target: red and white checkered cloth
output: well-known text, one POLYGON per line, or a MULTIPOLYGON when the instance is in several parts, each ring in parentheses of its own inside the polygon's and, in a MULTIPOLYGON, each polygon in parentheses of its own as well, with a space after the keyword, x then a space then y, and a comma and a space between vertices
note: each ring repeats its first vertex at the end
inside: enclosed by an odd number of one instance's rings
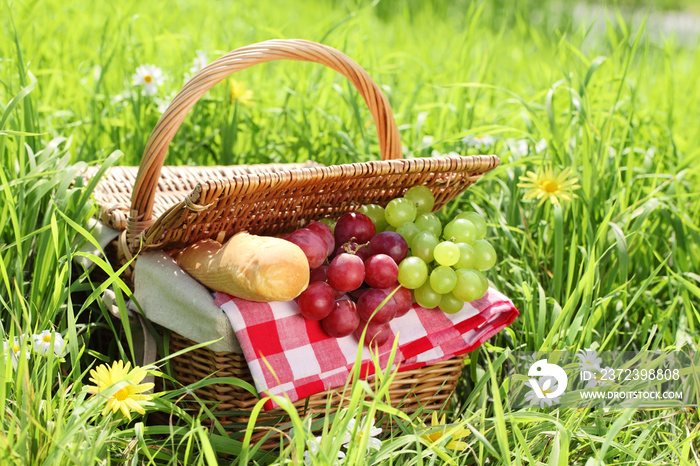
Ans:
MULTIPOLYGON (((354 335, 341 338, 330 337, 323 331, 319 322, 306 319, 301 315, 295 302, 280 302, 260 303, 247 301, 217 292, 214 299, 229 318, 248 364, 258 392, 262 394, 287 395, 292 402, 345 384, 356 360, 358 343, 354 335)), ((465 304, 462 310, 454 314, 446 314, 439 310, 427 310, 416 305, 405 315, 390 322, 392 336, 379 350, 379 361, 385 368, 396 334, 399 335, 395 364, 399 364, 399 371, 421 367, 471 351, 512 322, 519 313, 509 299, 490 287, 484 298, 465 304)), ((363 350, 361 374, 372 374, 374 366, 369 350, 366 346, 363 350)), ((277 405, 270 399, 264 409, 272 409, 277 405)))

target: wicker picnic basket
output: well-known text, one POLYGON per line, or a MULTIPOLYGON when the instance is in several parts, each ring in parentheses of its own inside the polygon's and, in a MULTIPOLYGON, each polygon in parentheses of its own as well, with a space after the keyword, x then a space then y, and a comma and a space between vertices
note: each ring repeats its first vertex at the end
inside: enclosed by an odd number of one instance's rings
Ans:
MULTIPOLYGON (((95 192, 102 222, 121 231, 115 260, 123 264, 139 253, 152 250, 175 251, 204 238, 223 240, 244 229, 253 234, 278 235, 293 231, 310 221, 329 217, 334 218, 370 203, 385 205, 414 185, 429 186, 436 198, 435 210, 456 197, 485 173, 500 164, 496 156, 449 156, 403 159, 398 131, 387 99, 365 71, 348 57, 333 48, 304 40, 271 40, 235 50, 212 62, 191 79, 174 98, 152 132, 139 167, 116 167, 100 181, 95 192), (208 90, 234 72, 272 60, 292 60, 316 62, 328 66, 345 76, 360 93, 370 111, 377 129, 382 160, 322 167, 312 162, 301 164, 254 165, 232 167, 162 167, 169 145, 189 111, 208 90)), ((454 389, 461 372, 462 357, 398 374, 392 386, 391 399, 408 411, 418 408, 436 409, 442 406, 454 389)), ((185 385, 213 375, 253 380, 242 354, 214 352, 206 348, 200 348, 171 361, 173 376, 185 385)), ((245 414, 258 402, 255 397, 235 386, 214 383, 197 391, 198 398, 216 403, 223 421, 233 424, 245 422, 245 414)), ((325 406, 327 397, 336 393, 332 390, 295 403, 300 410, 325 406)), ((165 329, 169 334, 171 352, 187 348, 195 343, 177 334, 177 329, 165 329)))

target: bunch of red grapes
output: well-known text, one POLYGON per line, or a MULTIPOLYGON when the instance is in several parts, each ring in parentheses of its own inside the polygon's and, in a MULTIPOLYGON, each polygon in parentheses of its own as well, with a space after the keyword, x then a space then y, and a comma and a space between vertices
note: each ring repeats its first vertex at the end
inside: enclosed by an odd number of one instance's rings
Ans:
POLYGON ((365 342, 381 346, 390 337, 389 321, 405 314, 412 308, 413 298, 411 291, 398 283, 398 265, 408 254, 408 245, 400 234, 388 231, 377 234, 375 225, 367 215, 359 212, 349 212, 339 218, 333 231, 326 223, 314 222, 292 233, 286 239, 300 247, 306 255, 311 269, 310 285, 296 300, 302 315, 308 319, 321 321, 321 326, 329 336, 342 337, 355 333, 358 339, 366 328, 365 342))
POLYGON ((299 246, 307 257, 311 269, 310 284, 297 300, 302 315, 308 319, 321 321, 322 328, 329 336, 342 337, 355 333, 358 339, 366 328, 365 343, 381 345, 390 337, 389 321, 407 313, 414 302, 427 309, 438 308, 447 313, 458 312, 466 302, 479 299, 487 293, 488 283, 482 272, 492 267, 496 260, 495 250, 485 239, 486 221, 475 212, 463 212, 444 226, 432 211, 436 200, 428 187, 417 186, 408 190, 403 197, 391 200, 385 208, 374 204, 361 207, 358 212, 346 213, 333 223, 314 222, 285 238, 299 246))

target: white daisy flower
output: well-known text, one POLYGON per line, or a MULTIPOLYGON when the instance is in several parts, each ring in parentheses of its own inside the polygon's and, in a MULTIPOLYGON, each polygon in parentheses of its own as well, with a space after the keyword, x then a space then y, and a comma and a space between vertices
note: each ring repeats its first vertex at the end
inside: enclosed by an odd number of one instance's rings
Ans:
POLYGON ((22 349, 22 343, 24 339, 24 334, 21 338, 15 336, 11 345, 9 341, 4 341, 4 352, 6 359, 10 360, 15 370, 17 369, 19 358, 23 355, 27 360, 30 359, 30 352, 28 347, 25 347, 23 352, 22 349))
MULTIPOLYGON (((531 389, 525 394, 525 398, 532 405, 539 403, 540 408, 544 408, 545 405, 551 407, 553 403, 557 403, 560 401, 559 397, 549 398, 551 397, 537 398, 535 391, 529 381, 524 384, 531 389)), ((538 384, 543 394, 546 395, 555 391, 558 387, 558 382, 554 377, 544 376, 539 379, 538 384)))
POLYGON ((524 353, 518 353, 518 359, 524 363, 526 363, 524 365, 530 366, 536 362, 542 359, 541 355, 535 352, 526 352, 524 353))
POLYGON ((434 157, 438 157, 445 156, 447 157, 460 156, 460 154, 454 151, 451 151, 447 153, 443 154, 436 150, 434 150, 431 152, 431 156, 434 157))
MULTIPOLYGON (((319 450, 322 437, 315 437, 315 440, 307 440, 306 444, 308 449, 304 452, 304 464, 307 466, 312 464, 316 464, 315 460, 319 450)), ((338 451, 337 456, 337 460, 332 464, 339 464, 339 460, 345 459, 345 453, 341 451, 338 451)))
POLYGON ((479 149, 483 149, 491 147, 496 141, 495 137, 488 135, 480 136, 468 135, 463 138, 462 141, 468 147, 479 149))
POLYGON ((135 73, 132 77, 132 83, 137 86, 143 86, 142 95, 154 95, 158 92, 158 87, 164 83, 165 79, 162 70, 154 65, 142 65, 137 68, 135 73))
POLYGON ((115 94, 117 95, 112 96, 110 100, 113 105, 118 105, 123 103, 131 99, 132 97, 131 92, 127 90, 123 93, 115 94))
MULTIPOLYGON (((302 426, 302 434, 300 435, 305 435, 311 431, 311 426, 312 420, 311 418, 307 418, 302 422, 304 422, 302 426)), ((295 430, 292 426, 289 431, 289 437, 293 439, 295 436, 295 430)))
POLYGON ((158 113, 163 114, 166 110, 170 104, 170 100, 168 99, 158 99, 155 101, 156 105, 156 109, 158 113))
POLYGON ((518 358, 520 362, 516 362, 517 366, 518 373, 522 373, 526 375, 531 367, 537 362, 541 360, 544 356, 540 353, 536 352, 528 352, 524 353, 518 354, 518 358))
POLYGON ((536 143, 535 147, 535 151, 538 155, 539 154, 545 150, 547 149, 548 145, 547 146, 547 141, 544 139, 542 139, 536 143))
MULTIPOLYGON (((585 388, 588 389, 604 385, 610 382, 608 379, 603 379, 604 374, 611 374, 613 371, 611 367, 607 366, 601 370, 593 370, 587 372, 591 372, 590 379, 585 382, 587 382, 585 388)), ((581 374, 582 374, 586 371, 582 371, 581 374)))
POLYGON ((158 113, 163 114, 170 104, 175 96, 175 92, 168 96, 163 98, 158 97, 154 97, 153 101, 156 105, 156 109, 158 113))
POLYGON ((196 56, 193 60, 193 66, 189 69, 190 75, 194 75, 208 65, 209 61, 208 61, 206 52, 199 50, 196 51, 196 56))
MULTIPOLYGON (((530 150, 530 143, 528 139, 508 139, 506 142, 510 150, 513 154, 521 156, 525 156, 529 154, 530 150)), ((547 143, 545 139, 542 139, 536 143, 535 142, 534 150, 536 154, 542 153, 547 147, 547 143)))
POLYGON ((583 349, 578 351, 576 355, 581 362, 578 367, 583 371, 586 370, 590 371, 594 369, 600 370, 600 364, 602 363, 602 359, 598 356, 597 351, 590 349, 583 349))
POLYGON ((459 157, 458 153, 452 150, 444 154, 441 154, 440 151, 434 150, 430 153, 431 158, 432 157, 459 157))
POLYGON ((509 139, 506 141, 510 151, 515 155, 524 156, 528 154, 529 150, 529 145, 527 139, 509 139))
MULTIPOLYGON (((377 437, 383 430, 374 426, 375 422, 375 418, 371 418, 368 444, 368 453, 370 449, 379 450, 383 443, 377 437)), ((343 445, 347 447, 352 440, 352 433, 355 428, 356 420, 354 418, 349 421, 347 428, 347 432, 343 440, 343 445)), ((365 432, 367 418, 363 418, 362 422, 357 430, 357 432, 355 440, 358 444, 362 442, 362 438, 365 432)))
POLYGON ((52 344, 54 353, 58 356, 62 354, 65 345, 64 340, 61 334, 57 332, 52 332, 49 330, 45 330, 38 334, 32 335, 33 344, 34 350, 42 356, 46 356, 51 350, 52 344))

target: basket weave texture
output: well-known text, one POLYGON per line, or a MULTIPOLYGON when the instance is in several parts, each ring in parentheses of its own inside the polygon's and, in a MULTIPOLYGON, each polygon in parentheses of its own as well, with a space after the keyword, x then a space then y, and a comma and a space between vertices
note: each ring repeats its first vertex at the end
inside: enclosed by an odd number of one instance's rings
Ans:
MULTIPOLYGON (((399 135, 388 100, 364 70, 347 56, 332 48, 305 40, 271 40, 235 50, 209 64, 189 81, 176 96, 158 122, 150 137, 139 167, 116 167, 98 183, 95 193, 103 222, 120 230, 118 262, 125 263, 139 251, 179 249, 205 238, 224 240, 240 231, 266 235, 277 235, 293 231, 311 221, 329 217, 334 218, 370 203, 385 205, 392 199, 403 195, 412 186, 423 185, 431 189, 436 199, 435 211, 456 197, 485 173, 500 164, 496 156, 455 156, 403 159, 399 135), (316 62, 332 68, 345 76, 362 96, 373 118, 377 131, 382 160, 325 167, 314 163, 236 166, 232 167, 163 167, 168 146, 191 108, 210 88, 233 73, 259 63, 283 59, 316 62)), ((391 391, 392 400, 403 401, 405 410, 438 408, 449 397, 461 373, 462 357, 398 374, 391 391)), ((172 360, 173 374, 183 383, 193 382, 213 374, 251 379, 243 355, 200 349, 172 360)), ((249 410, 257 399, 231 386, 211 385, 200 390, 200 398, 219 403, 218 410, 249 410)), ((177 335, 177 329, 170 329, 173 351, 188 347, 195 343, 177 335)), ((326 406, 327 392, 300 403, 313 407, 326 406)))
MULTIPOLYGON (((397 407, 408 413, 413 413, 420 409, 427 412, 441 409, 449 399, 456 387, 463 367, 464 355, 419 368, 395 373, 389 392, 392 406, 397 407)), ((176 358, 171 365, 173 377, 183 384, 195 383, 212 376, 219 377, 236 377, 252 384, 254 383, 245 359, 242 354, 211 351, 203 346, 186 353, 184 357, 176 358)), ((219 383, 214 383, 195 390, 196 395, 201 400, 210 402, 219 422, 230 432, 238 430, 245 430, 250 412, 259 400, 244 389, 234 385, 219 383)), ((301 415, 325 412, 329 400, 334 410, 349 403, 349 393, 341 395, 342 387, 317 394, 293 403, 301 415)), ((256 423, 256 429, 251 441, 256 442, 269 432, 270 427, 289 420, 285 412, 280 409, 260 413, 256 423)), ((170 332, 170 350, 174 352, 186 349, 193 345, 192 341, 174 332, 170 332)), ((263 444, 263 448, 272 448, 279 444, 279 435, 273 435, 263 444)))
MULTIPOLYGON (((321 165, 311 161, 303 163, 242 165, 234 166, 163 166, 154 195, 153 216, 158 218, 168 209, 184 200, 204 180, 222 180, 241 175, 265 173, 302 168, 307 168, 321 165)), ((134 184, 138 174, 139 167, 127 166, 118 166, 110 169, 100 181, 94 195, 100 211, 99 217, 104 224, 117 230, 125 230, 129 213, 134 184)), ((91 166, 85 174, 86 178, 92 178, 100 168, 91 166)))

